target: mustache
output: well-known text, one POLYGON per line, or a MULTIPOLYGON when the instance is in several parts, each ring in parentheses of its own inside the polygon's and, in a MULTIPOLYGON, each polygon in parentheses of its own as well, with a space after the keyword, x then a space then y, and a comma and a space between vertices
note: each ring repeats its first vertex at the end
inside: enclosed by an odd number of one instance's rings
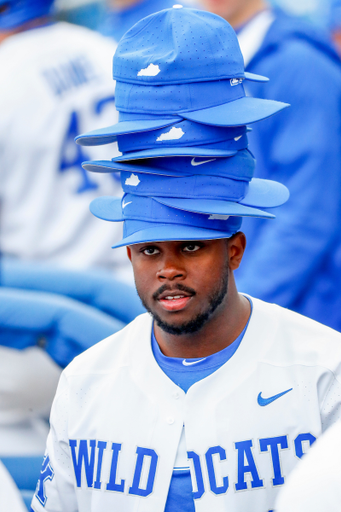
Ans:
POLYGON ((171 287, 171 286, 165 284, 161 286, 158 290, 154 292, 152 296, 154 300, 157 300, 161 294, 162 294, 166 291, 182 291, 187 293, 193 296, 197 294, 196 293, 195 290, 180 283, 178 283, 175 287, 171 287))

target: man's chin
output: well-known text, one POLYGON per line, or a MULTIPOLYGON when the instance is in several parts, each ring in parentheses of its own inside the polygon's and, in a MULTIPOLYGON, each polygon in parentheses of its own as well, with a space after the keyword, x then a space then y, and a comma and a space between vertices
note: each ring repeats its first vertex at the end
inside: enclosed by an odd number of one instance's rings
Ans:
POLYGON ((207 321, 210 315, 209 312, 205 312, 190 320, 186 322, 167 322, 161 319, 157 314, 153 313, 152 314, 154 318, 157 325, 166 333, 178 336, 186 334, 192 334, 200 331, 207 321))

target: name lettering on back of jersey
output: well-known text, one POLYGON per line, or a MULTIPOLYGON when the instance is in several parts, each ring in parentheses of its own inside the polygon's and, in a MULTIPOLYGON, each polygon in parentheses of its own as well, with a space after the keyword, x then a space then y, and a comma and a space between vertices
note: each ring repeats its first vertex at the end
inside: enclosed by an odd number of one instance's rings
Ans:
MULTIPOLYGON (((263 488, 270 484, 274 487, 283 485, 285 481, 281 466, 281 458, 283 451, 288 450, 287 456, 301 458, 307 449, 317 439, 310 433, 302 433, 295 438, 293 443, 289 441, 288 436, 284 435, 262 438, 255 441, 251 439, 242 441, 238 441, 233 444, 234 450, 227 451, 225 447, 217 445, 209 448, 205 453, 187 452, 191 474, 193 493, 193 499, 200 499, 205 492, 209 491, 217 495, 225 494, 231 486, 235 492, 263 488), (266 474, 260 474, 259 466, 264 469, 264 457, 268 467, 266 474), (229 474, 226 465, 227 461, 235 467, 229 474), (271 473, 272 477, 270 483, 268 477, 271 473), (290 450, 290 446, 294 446, 294 450, 290 450)), ((75 477, 75 483, 78 488, 91 488, 109 492, 116 492, 145 497, 149 496, 153 492, 156 480, 159 455, 151 448, 137 446, 135 453, 125 448, 124 444, 111 442, 92 440, 70 440, 69 444, 75 477), (132 467, 131 474, 123 476, 120 469, 123 458, 125 467, 132 467)), ((41 477, 42 484, 50 477, 48 470, 41 477)))
POLYGON ((55 65, 43 70, 42 74, 54 95, 61 96, 70 91, 85 85, 92 81, 98 79, 98 75, 91 61, 90 62, 86 55, 81 55, 78 57, 55 65))

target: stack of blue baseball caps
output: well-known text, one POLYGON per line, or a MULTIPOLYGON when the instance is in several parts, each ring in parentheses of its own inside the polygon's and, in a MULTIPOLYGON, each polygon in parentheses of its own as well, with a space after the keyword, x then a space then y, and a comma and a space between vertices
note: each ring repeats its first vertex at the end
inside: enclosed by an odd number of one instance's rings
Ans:
POLYGON ((75 138, 78 144, 91 146, 107 144, 117 141, 121 155, 109 161, 90 161, 83 164, 84 169, 95 172, 120 172, 124 194, 122 198, 101 197, 91 202, 90 209, 95 216, 108 221, 124 221, 123 240, 113 247, 152 241, 214 239, 230 237, 240 229, 242 217, 275 218, 266 210, 280 205, 287 201, 289 193, 286 187, 277 182, 253 178, 255 161, 248 148, 247 125, 266 118, 288 106, 280 102, 249 97, 245 94, 244 81, 267 81, 267 78, 245 72, 243 59, 235 32, 227 22, 214 14, 176 5, 171 9, 166 9, 142 19, 122 37, 114 57, 113 74, 116 84, 116 106, 119 113, 119 121, 116 125, 83 134, 75 138))

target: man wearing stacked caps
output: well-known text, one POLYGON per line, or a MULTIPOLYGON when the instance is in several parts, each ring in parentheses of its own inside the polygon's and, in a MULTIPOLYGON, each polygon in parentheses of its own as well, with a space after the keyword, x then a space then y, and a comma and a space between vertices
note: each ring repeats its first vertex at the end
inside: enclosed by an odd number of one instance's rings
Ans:
POLYGON ((91 211, 106 221, 124 222, 123 240, 113 247, 126 246, 132 264, 137 290, 148 311, 123 329, 76 358, 63 373, 52 410, 46 454, 32 507, 35 512, 112 511, 184 512, 239 511, 268 512, 273 510, 276 494, 295 465, 319 435, 341 416, 340 334, 298 314, 238 293, 233 274, 241 262, 246 242, 241 229, 242 217, 259 217, 275 223, 270 209, 288 200, 288 189, 279 183, 253 178, 255 162, 247 147, 247 125, 270 116, 288 105, 245 96, 243 80, 266 80, 262 77, 245 73, 238 42, 230 25, 216 15, 175 6, 141 20, 122 38, 114 58, 119 124, 79 136, 78 143, 92 145, 118 141, 122 155, 110 161, 86 162, 84 167, 95 172, 120 172, 124 198, 101 197, 92 202, 91 211))

